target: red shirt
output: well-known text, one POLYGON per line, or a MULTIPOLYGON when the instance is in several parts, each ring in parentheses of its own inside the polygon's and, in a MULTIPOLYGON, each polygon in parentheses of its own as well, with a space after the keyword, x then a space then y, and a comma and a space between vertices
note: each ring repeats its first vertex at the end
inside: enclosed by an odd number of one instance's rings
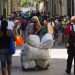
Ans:
POLYGON ((72 25, 74 24, 69 23, 65 29, 64 33, 65 35, 69 35, 70 34, 72 30, 72 25))

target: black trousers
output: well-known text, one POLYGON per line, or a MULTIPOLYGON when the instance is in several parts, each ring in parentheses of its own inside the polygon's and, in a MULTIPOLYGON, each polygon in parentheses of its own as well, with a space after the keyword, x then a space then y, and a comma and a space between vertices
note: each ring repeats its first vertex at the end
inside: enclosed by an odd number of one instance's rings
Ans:
POLYGON ((67 54, 68 53, 67 63, 67 67, 66 71, 69 73, 71 73, 72 63, 74 58, 74 75, 75 75, 75 51, 74 50, 75 48, 68 48, 67 54))

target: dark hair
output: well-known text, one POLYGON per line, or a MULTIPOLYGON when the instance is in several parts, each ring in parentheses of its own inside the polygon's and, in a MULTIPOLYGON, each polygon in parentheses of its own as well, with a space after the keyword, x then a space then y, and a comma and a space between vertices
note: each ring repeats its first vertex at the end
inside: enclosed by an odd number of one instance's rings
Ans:
POLYGON ((4 19, 1 23, 1 29, 2 31, 6 31, 7 30, 8 22, 5 20, 4 19))
POLYGON ((7 18, 10 20, 10 21, 14 19, 10 16, 10 17, 7 18))
POLYGON ((0 20, 3 20, 3 16, 0 16, 0 20))

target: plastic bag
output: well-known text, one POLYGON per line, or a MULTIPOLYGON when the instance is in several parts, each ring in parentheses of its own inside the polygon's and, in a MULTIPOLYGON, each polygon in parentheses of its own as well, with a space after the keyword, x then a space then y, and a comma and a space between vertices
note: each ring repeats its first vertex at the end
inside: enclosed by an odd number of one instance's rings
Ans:
POLYGON ((49 51, 48 50, 36 48, 29 46, 30 47, 29 54, 29 58, 34 59, 48 59, 49 57, 49 51))
POLYGON ((40 39, 38 35, 30 35, 27 43, 35 47, 39 47, 40 45, 40 39))
POLYGON ((23 46, 24 44, 24 38, 20 36, 17 36, 16 39, 16 45, 19 46, 23 46))
POLYGON ((41 41, 40 49, 41 48, 48 49, 53 47, 54 42, 53 37, 53 35, 49 33, 48 33, 44 35, 41 41))
POLYGON ((24 47, 23 47, 21 55, 24 59, 22 60, 31 59, 48 59, 50 57, 49 54, 49 50, 47 49, 48 50, 44 49, 41 49, 33 47, 27 44, 26 43, 24 47))

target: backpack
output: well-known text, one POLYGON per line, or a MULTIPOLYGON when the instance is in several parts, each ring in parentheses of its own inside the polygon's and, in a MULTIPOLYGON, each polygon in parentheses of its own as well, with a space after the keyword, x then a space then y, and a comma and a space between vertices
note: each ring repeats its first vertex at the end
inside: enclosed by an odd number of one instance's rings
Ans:
POLYGON ((69 37, 68 41, 70 45, 70 46, 75 47, 75 32, 73 26, 73 24, 71 27, 72 29, 70 33, 69 32, 69 37))

